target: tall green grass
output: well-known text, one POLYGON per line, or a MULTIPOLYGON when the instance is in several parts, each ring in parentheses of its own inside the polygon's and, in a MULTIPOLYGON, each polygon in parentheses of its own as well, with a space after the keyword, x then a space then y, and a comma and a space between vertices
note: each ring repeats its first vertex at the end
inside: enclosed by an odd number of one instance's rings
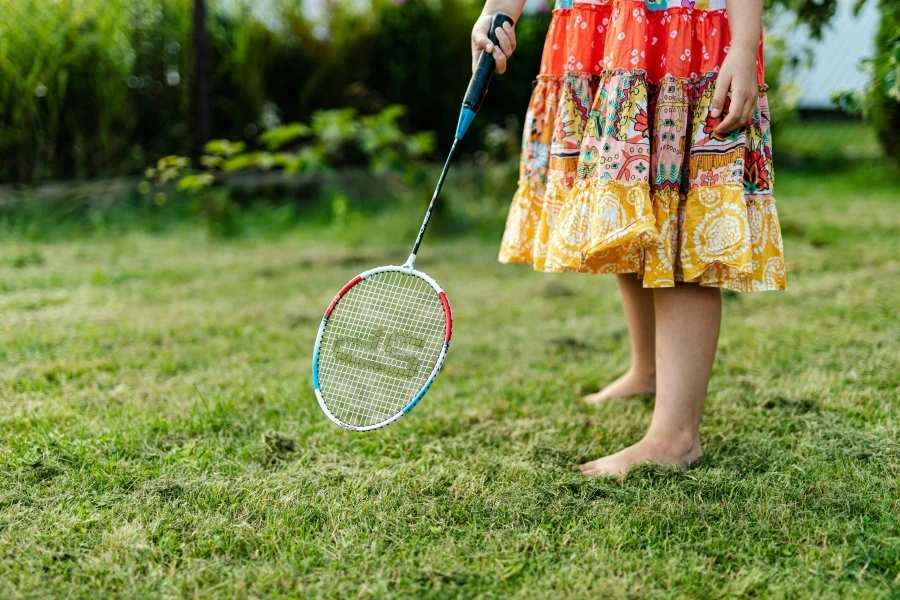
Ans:
POLYGON ((62 173, 84 176, 100 171, 114 157, 131 150, 131 142, 147 109, 141 97, 167 103, 174 101, 184 105, 185 87, 174 82, 176 73, 182 82, 190 65, 183 52, 189 3, 173 0, 62 0, 58 2, 35 2, 27 0, 0 0, 0 72, 0 115, 0 178, 28 181, 62 173))

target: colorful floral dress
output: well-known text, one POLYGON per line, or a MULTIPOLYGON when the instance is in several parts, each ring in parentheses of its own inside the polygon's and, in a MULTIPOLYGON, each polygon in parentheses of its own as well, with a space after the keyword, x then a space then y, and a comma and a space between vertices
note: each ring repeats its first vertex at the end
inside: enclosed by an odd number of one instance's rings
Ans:
POLYGON ((758 59, 759 104, 750 125, 723 137, 713 131, 721 119, 710 114, 717 73, 729 49, 729 31, 724 0, 567 0, 558 2, 545 42, 541 68, 526 116, 519 186, 510 207, 499 258, 504 263, 523 262, 545 272, 636 273, 647 287, 672 287, 677 280, 739 291, 778 290, 786 288, 782 240, 773 194, 771 138, 763 72, 762 47, 758 59))

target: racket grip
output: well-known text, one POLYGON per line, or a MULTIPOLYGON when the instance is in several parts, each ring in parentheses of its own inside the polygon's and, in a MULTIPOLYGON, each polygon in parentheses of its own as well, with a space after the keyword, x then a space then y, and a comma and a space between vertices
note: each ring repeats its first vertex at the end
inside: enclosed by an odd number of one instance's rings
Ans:
MULTIPOLYGON (((469 83, 464 99, 455 138, 461 139, 471 123, 482 104, 496 66, 494 58, 486 52, 482 52, 469 83)), ((489 31, 489 39, 495 46, 499 46, 495 29, 503 27, 507 23, 514 24, 513 19, 506 15, 498 13, 493 17, 489 31)))

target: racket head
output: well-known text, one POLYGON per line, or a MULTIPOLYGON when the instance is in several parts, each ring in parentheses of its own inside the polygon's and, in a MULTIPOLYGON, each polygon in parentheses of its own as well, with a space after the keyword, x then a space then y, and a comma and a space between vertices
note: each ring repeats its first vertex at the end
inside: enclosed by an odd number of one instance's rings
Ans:
POLYGON ((313 386, 321 408, 334 423, 354 431, 370 431, 392 423, 414 408, 431 386, 445 359, 452 333, 452 315, 448 299, 436 281, 426 274, 408 267, 384 266, 361 273, 345 285, 330 303, 320 325, 313 354, 312 369, 313 386))

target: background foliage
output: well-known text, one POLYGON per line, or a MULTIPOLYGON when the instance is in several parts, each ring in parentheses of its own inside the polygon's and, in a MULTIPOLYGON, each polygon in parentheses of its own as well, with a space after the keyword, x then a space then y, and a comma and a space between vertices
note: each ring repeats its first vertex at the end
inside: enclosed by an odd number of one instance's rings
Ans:
MULTIPOLYGON (((0 0, 0 70, 0 181, 27 182, 138 173, 164 155, 187 154, 193 146, 192 86, 194 79, 190 0, 60 0, 56 2, 0 0)), ((373 0, 369 6, 346 0, 330 1, 321 19, 309 19, 304 0, 272 0, 264 5, 243 0, 207 0, 212 62, 213 137, 249 142, 263 131, 284 123, 306 122, 315 111, 348 108, 370 115, 396 103, 409 106, 400 126, 406 131, 436 131, 440 148, 445 148, 455 127, 460 97, 470 72, 469 32, 482 4, 477 0, 373 0)), ((516 118, 527 103, 551 13, 546 8, 524 15, 517 26, 518 50, 507 75, 496 80, 471 137, 487 139, 486 150, 498 159, 514 154, 521 126, 516 118)), ((787 10, 817 38, 835 15, 838 0, 767 0, 767 9, 787 10)), ((782 40, 772 40, 768 72, 774 119, 787 120, 792 114, 790 95, 781 91, 781 67, 798 59, 799 51, 782 40)), ((897 100, 873 90, 868 105, 886 146, 896 141, 897 100)), ((884 21, 879 39, 880 56, 891 57, 897 43, 897 3, 883 0, 884 21)), ((872 75, 883 78, 889 69, 881 62, 872 75)))
MULTIPOLYGON (((167 154, 186 154, 192 146, 191 98, 193 77, 190 3, 185 0, 67 0, 41 4, 26 0, 0 0, 0 24, 5 42, 0 46, 0 114, 0 181, 30 181, 139 172, 143 166, 167 154)), ((250 3, 208 0, 212 57, 213 137, 245 141, 282 122, 306 121, 316 109, 352 108, 369 115, 397 102, 411 107, 404 124, 411 131, 437 130, 443 143, 453 134, 462 92, 470 73, 468 32, 481 7, 471 0, 376 2, 367 10, 342 2, 331 3, 321 24, 305 17, 299 0, 276 0, 264 15, 250 3)), ((494 83, 499 92, 487 102, 475 131, 492 122, 503 123, 507 114, 526 104, 550 13, 526 15, 519 26, 520 50, 508 77, 494 83)))

